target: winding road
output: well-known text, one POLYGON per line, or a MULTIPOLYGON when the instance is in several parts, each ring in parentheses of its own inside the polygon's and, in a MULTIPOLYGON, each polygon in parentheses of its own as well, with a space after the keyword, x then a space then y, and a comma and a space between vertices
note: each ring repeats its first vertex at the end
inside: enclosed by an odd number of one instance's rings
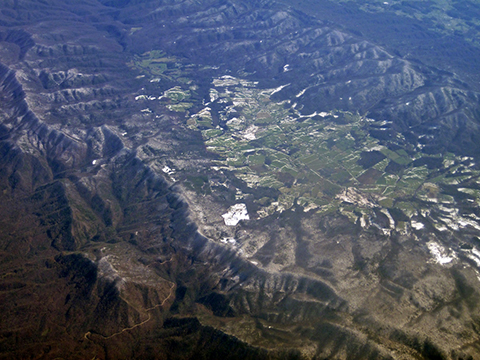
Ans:
POLYGON ((143 310, 148 314, 148 318, 145 320, 141 322, 130 327, 125 328, 109 336, 105 336, 100 334, 92 334, 89 330, 86 334, 85 332, 84 338, 88 340, 93 341, 89 336, 93 335, 102 337, 103 339, 107 340, 119 335, 127 331, 129 331, 141 326, 145 324, 150 321, 152 317, 150 313, 147 313, 159 307, 161 307, 173 296, 175 288, 175 283, 171 282, 170 281, 171 285, 169 295, 162 301, 163 302, 152 307, 143 310))

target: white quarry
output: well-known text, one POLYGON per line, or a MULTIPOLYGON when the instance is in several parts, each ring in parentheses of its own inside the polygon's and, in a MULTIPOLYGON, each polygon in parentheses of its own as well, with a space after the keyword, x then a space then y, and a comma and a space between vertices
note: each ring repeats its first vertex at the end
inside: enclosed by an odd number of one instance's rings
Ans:
POLYGON ((230 226, 235 226, 242 220, 250 220, 250 218, 245 204, 244 203, 240 203, 234 205, 229 208, 228 212, 222 215, 224 219, 225 225, 230 226))

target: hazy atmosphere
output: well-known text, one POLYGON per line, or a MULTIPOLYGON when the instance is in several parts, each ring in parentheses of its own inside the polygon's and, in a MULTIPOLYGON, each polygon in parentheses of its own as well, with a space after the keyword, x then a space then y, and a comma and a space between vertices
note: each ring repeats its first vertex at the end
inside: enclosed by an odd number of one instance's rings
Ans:
POLYGON ((480 0, 201 0, 1 0, 0 11, 0 359, 157 359, 162 360, 231 359, 300 360, 329 359, 480 360, 480 0))

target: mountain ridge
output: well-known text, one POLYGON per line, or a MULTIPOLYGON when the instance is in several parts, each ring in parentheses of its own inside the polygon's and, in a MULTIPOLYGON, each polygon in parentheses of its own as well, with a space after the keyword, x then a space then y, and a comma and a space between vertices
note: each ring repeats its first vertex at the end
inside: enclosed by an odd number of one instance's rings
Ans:
MULTIPOLYGON (((10 55, 0 69, 2 114, 0 192, 2 200, 1 307, 7 320, 0 330, 0 358, 96 357, 101 358, 267 358, 398 358, 465 358, 477 354, 478 282, 475 220, 462 230, 443 232, 433 226, 452 209, 443 202, 428 213, 420 209, 404 232, 394 225, 410 219, 408 206, 394 213, 391 206, 380 207, 375 196, 367 196, 359 190, 321 188, 327 198, 340 203, 338 211, 326 213, 308 210, 301 195, 290 201, 283 192, 309 182, 278 170, 273 187, 252 185, 251 178, 237 176, 235 165, 223 166, 221 151, 209 150, 210 131, 235 132, 235 113, 245 116, 249 107, 239 100, 246 94, 262 100, 251 116, 252 126, 234 133, 238 142, 258 141, 255 157, 247 157, 249 168, 261 174, 279 158, 267 161, 270 138, 260 139, 272 107, 296 125, 326 121, 325 132, 367 121, 354 111, 378 117, 368 128, 375 138, 377 151, 380 159, 407 168, 394 145, 412 153, 426 136, 454 145, 437 144, 422 151, 442 154, 451 149, 459 156, 476 155, 478 94, 466 88, 459 78, 398 57, 362 38, 339 30, 328 21, 320 21, 276 2, 212 1, 207 3, 147 1, 139 9, 136 2, 79 2, 72 8, 55 1, 34 7, 26 0, 5 5, 1 21, 15 30, 3 30, 1 40, 13 45, 5 50, 10 55), (244 203, 252 219, 230 227, 221 218, 236 203, 244 203), (437 129, 429 129, 433 120, 444 119, 437 129), (413 111, 406 108, 408 100, 415 103, 413 111), (417 223, 432 229, 432 236, 417 223), (348 206, 359 205, 349 214, 348 206)), ((473 174, 464 181, 474 193, 475 172, 466 166, 472 159, 454 158, 446 170, 464 167, 473 174)), ((445 190, 426 181, 417 186, 426 203, 445 190)), ((354 179, 369 185, 381 171, 364 162, 365 174, 354 179)), ((319 168, 316 181, 328 183, 328 169, 319 168)), ((474 195, 459 195, 458 186, 452 192, 460 205, 474 195)), ((366 137, 353 128, 349 135, 360 144, 366 137)), ((296 153, 286 145, 274 154, 296 153)), ((470 215, 468 205, 456 211, 470 215)), ((327 145, 338 149, 334 138, 327 145)))

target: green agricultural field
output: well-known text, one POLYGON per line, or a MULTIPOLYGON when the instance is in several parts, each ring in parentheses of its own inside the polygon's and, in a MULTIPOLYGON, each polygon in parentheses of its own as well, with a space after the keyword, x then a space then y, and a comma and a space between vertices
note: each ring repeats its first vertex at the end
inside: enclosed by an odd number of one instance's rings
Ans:
MULTIPOLYGON (((313 206, 322 213, 333 211, 342 203, 334 199, 347 187, 352 187, 363 193, 378 199, 376 205, 387 208, 396 206, 403 212, 412 214, 417 205, 408 205, 410 200, 398 201, 402 199, 410 199, 427 182, 451 183, 471 179, 473 174, 457 173, 455 177, 438 176, 429 180, 431 171, 426 166, 414 167, 411 162, 422 157, 420 151, 411 155, 404 150, 392 150, 368 134, 368 123, 373 121, 356 114, 345 112, 336 112, 322 118, 308 118, 299 123, 294 118, 300 115, 294 108, 287 108, 282 104, 276 103, 269 98, 269 91, 256 89, 254 84, 231 77, 214 81, 211 92, 219 103, 228 104, 218 114, 229 125, 223 129, 204 130, 202 134, 208 149, 221 157, 215 164, 225 166, 250 187, 271 187, 289 195, 288 199, 271 199, 281 209, 287 209, 296 203, 306 208, 313 206), (363 168, 359 163, 363 151, 370 151, 375 149, 385 155, 384 159, 368 168, 363 168), (399 173, 393 174, 387 172, 390 162, 405 169, 399 173)), ((444 159, 454 172, 459 168, 460 160, 449 154, 444 159)), ((343 206, 343 213, 353 221, 357 214, 343 206)), ((272 204, 261 213, 271 214, 272 204)), ((472 196, 480 196, 479 192, 469 191, 472 196)))
POLYGON ((156 76, 155 82, 165 78, 177 85, 165 90, 159 99, 170 111, 187 114, 186 125, 193 130, 201 131, 207 150, 218 155, 213 165, 224 169, 251 188, 269 188, 278 190, 286 196, 269 199, 268 206, 260 204, 259 214, 267 215, 288 209, 296 204, 306 209, 324 213, 339 211, 352 220, 360 213, 368 215, 372 209, 359 204, 356 212, 347 208, 340 199, 345 189, 351 188, 369 199, 368 204, 389 209, 394 207, 408 216, 421 210, 420 203, 449 202, 451 197, 439 190, 444 186, 464 184, 462 192, 480 203, 480 192, 467 186, 480 175, 478 170, 464 166, 466 160, 449 153, 443 155, 442 169, 430 169, 426 166, 416 166, 417 160, 428 162, 429 158, 412 148, 405 149, 398 145, 392 146, 369 135, 370 126, 377 127, 384 126, 384 122, 368 118, 355 113, 336 111, 328 113, 318 109, 321 115, 305 116, 293 106, 275 102, 270 97, 277 89, 259 89, 256 83, 230 76, 213 79, 209 93, 211 101, 216 103, 215 114, 208 103, 203 108, 193 96, 197 88, 188 78, 188 72, 195 69, 180 64, 179 60, 160 51, 151 51, 135 57, 130 65, 151 76, 156 76), (381 153, 385 157, 369 165, 362 165, 362 156, 371 152, 381 153), (213 126, 214 115, 220 119, 221 126, 213 126), (192 108, 201 109, 196 113, 189 113, 192 108))

